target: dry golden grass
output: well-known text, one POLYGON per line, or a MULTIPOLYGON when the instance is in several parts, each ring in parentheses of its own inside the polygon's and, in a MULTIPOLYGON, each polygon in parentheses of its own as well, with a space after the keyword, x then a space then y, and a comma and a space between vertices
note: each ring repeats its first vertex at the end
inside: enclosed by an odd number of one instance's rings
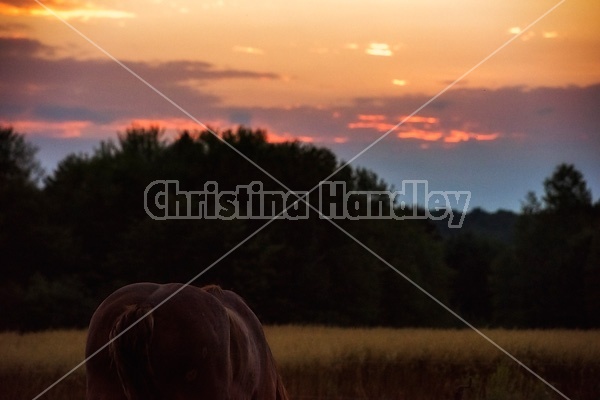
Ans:
MULTIPOLYGON (((53 331, 23 334, 11 332, 0 334, 0 399, 31 399, 37 395, 84 359, 86 332, 73 330, 59 330, 53 331)), ((49 400, 73 398, 84 399, 85 372, 82 367, 50 391, 43 398, 49 400)))
POLYGON ((0 370, 13 369, 11 368, 69 369, 84 359, 84 352, 86 336, 86 332, 79 330, 57 330, 52 331, 22 334, 10 332, 0 334, 0 370))
MULTIPOLYGON (((507 357, 473 330, 464 330, 361 328, 340 328, 285 326, 265 327, 266 334, 274 354, 281 364, 294 365, 317 362, 327 365, 347 356, 375 358, 385 361, 397 361, 429 360, 440 362, 448 361, 453 363, 494 362, 507 357)), ((574 366, 600 360, 600 331, 542 330, 508 330, 494 329, 481 331, 487 336, 518 358, 537 359, 574 366)))
MULTIPOLYGON (((453 398, 457 389, 471 381, 471 387, 462 399, 490 399, 500 398, 523 399, 558 399, 557 394, 522 368, 481 336, 472 330, 403 329, 375 329, 281 326, 266 328, 267 337, 290 390, 296 396, 314 398, 353 398, 440 399, 453 398)), ((600 331, 536 330, 521 331, 494 329, 483 333, 567 394, 578 399, 597 399, 600 395, 600 381, 595 377, 600 376, 600 331)))
MULTIPOLYGON (((471 389, 466 390, 462 400, 529 399, 560 399, 558 395, 521 368, 475 332, 468 330, 334 328, 291 326, 271 326, 265 328, 267 337, 293 399, 440 399, 452 399, 458 387, 472 381, 471 389)), ((600 331, 573 331, 559 330, 537 331, 485 330, 485 334, 532 368, 571 398, 582 400, 597 400, 600 396, 600 331)), ((85 332, 65 330, 27 334, 0 333, 0 399, 31 399, 84 359, 85 332)), ((85 370, 81 367, 77 372, 48 392, 42 399, 84 399, 85 370)))

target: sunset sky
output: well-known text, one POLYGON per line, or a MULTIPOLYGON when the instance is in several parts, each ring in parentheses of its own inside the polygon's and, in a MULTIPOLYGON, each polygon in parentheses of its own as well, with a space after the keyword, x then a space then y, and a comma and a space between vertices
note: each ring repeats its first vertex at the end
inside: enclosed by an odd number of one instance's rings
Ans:
POLYGON ((405 1, 401 0, 209 1, 172 1, 153 0, 102 1, 53 0, 42 2, 91 41, 83 38, 34 0, 0 0, 0 123, 12 125, 39 147, 39 157, 49 173, 68 152, 90 151, 102 140, 112 138, 132 124, 158 124, 172 133, 182 129, 203 129, 116 63, 90 41, 124 64, 201 122, 219 130, 242 125, 267 129, 271 141, 295 139, 330 148, 347 161, 383 134, 389 134, 353 163, 372 169, 398 189, 406 179, 429 179, 431 190, 471 190, 471 205, 494 211, 500 208, 518 210, 528 190, 542 191, 542 182, 560 162, 572 163, 583 172, 596 200, 600 194, 600 1, 566 0, 524 33, 526 27, 559 3, 554 0, 517 1, 445 0, 405 1), (432 97, 516 35, 521 35, 402 125, 388 132, 432 97))

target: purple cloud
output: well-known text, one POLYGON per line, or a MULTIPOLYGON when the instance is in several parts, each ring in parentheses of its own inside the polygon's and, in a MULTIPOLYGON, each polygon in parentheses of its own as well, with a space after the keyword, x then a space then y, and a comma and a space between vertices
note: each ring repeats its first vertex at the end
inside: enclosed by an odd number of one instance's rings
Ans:
MULTIPOLYGON (((174 111, 165 101, 111 60, 60 58, 52 57, 53 49, 35 40, 20 38, 0 38, 0 51, 3 61, 0 65, 0 87, 3 93, 11 93, 0 100, 0 117, 7 120, 24 119, 48 119, 67 118, 69 109, 74 112, 70 119, 84 118, 99 123, 124 119, 170 117, 174 111), (56 111, 55 116, 49 113, 52 109, 56 111), (20 111, 18 115, 13 114, 16 109, 20 111)), ((182 104, 211 109, 221 101, 217 96, 204 93, 196 88, 190 87, 189 82, 203 82, 227 79, 279 79, 278 75, 273 73, 231 69, 219 69, 206 62, 188 61, 172 61, 159 63, 129 62, 125 60, 126 65, 168 96, 182 104)))

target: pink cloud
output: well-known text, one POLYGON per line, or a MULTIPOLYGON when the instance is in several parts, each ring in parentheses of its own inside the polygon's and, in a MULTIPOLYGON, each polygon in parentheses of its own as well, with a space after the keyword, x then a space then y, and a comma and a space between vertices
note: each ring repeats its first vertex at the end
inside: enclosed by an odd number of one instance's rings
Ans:
POLYGON ((4 123, 4 125, 11 125, 16 131, 34 135, 42 134, 46 136, 61 138, 74 138, 81 137, 84 131, 92 126, 92 123, 88 121, 58 121, 22 120, 18 120, 8 123, 4 123))

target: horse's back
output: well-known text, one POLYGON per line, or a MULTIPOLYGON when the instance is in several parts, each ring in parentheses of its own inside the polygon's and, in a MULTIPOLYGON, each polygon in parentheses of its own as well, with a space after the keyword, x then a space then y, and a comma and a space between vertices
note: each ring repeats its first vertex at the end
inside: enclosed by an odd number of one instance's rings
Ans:
POLYGON ((87 400, 117 399, 172 399, 241 400, 286 398, 281 384, 259 320, 238 294, 212 286, 203 289, 179 284, 160 285, 149 283, 138 283, 121 288, 107 298, 98 308, 91 320, 86 351, 87 358, 111 340, 110 344, 87 362, 87 400))
MULTIPOLYGON (((141 309, 149 311, 158 306, 151 314, 110 343, 117 348, 113 352, 109 346, 87 362, 87 400, 116 399, 125 399, 124 390, 130 388, 130 398, 178 398, 183 399, 202 398, 219 400, 227 398, 231 379, 229 371, 229 324, 227 312, 213 296, 195 287, 187 286, 169 300, 164 301, 182 286, 178 284, 160 285, 143 283, 126 286, 107 298, 96 311, 90 324, 86 355, 89 356, 120 333, 114 329, 122 317, 141 309), (127 377, 136 377, 136 370, 147 371, 151 376, 142 382, 130 381, 121 383, 123 376, 119 378, 119 367, 123 368, 123 375, 129 370, 134 370, 127 377), (131 348, 147 346, 147 358, 139 357, 131 348), (140 335, 141 328, 151 320, 151 335, 140 335), (145 361, 149 365, 135 365, 145 361), (149 343, 140 345, 145 339, 149 343), (148 381, 153 384, 149 387, 148 381)), ((121 330, 136 322, 137 318, 128 322, 121 330)))

